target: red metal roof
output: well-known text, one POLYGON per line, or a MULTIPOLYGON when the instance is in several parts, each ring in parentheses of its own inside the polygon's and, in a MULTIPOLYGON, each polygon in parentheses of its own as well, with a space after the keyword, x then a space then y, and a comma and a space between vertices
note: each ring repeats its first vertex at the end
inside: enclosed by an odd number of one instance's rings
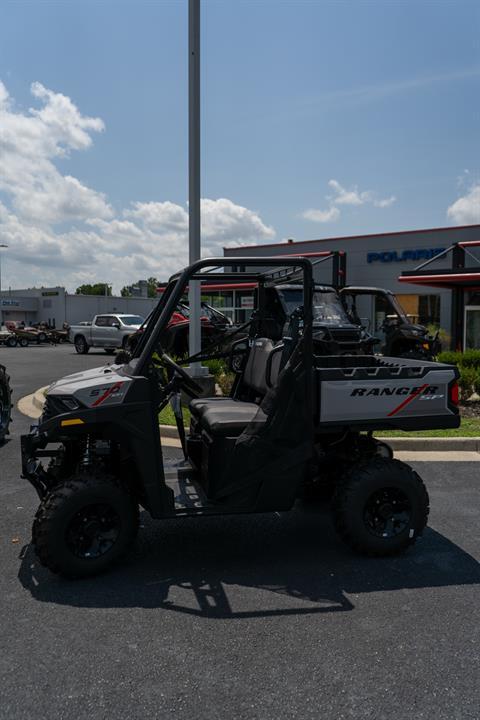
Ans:
POLYGON ((434 233, 461 230, 475 228, 480 229, 480 224, 474 224, 470 225, 431 228, 412 230, 403 230, 378 233, 371 233, 351 236, 341 236, 315 239, 311 240, 296 240, 292 242, 270 243, 259 245, 245 245, 235 248, 224 247, 223 250, 236 250, 240 251, 244 249, 270 247, 287 247, 296 245, 323 242, 343 241, 377 237, 385 237, 399 235, 404 235, 434 233))

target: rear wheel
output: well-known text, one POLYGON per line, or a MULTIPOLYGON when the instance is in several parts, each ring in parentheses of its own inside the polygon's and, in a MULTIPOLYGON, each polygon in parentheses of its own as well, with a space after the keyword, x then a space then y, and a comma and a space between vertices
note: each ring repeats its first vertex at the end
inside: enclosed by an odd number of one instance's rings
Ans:
POLYGON ((89 350, 89 346, 84 336, 83 335, 79 335, 75 337, 74 343, 75 349, 78 354, 87 354, 89 350))
POLYGON ((32 530, 32 539, 35 551, 41 563, 55 573, 71 578, 87 577, 104 571, 125 554, 135 538, 138 530, 138 504, 126 488, 107 475, 77 475, 56 486, 42 502, 36 514, 32 530))
POLYGON ((429 499, 425 486, 416 472, 407 465, 399 461, 377 456, 367 464, 350 472, 338 488, 335 495, 333 505, 335 527, 342 539, 354 550, 364 554, 375 556, 385 556, 400 553, 413 544, 426 526, 429 510, 429 499))
POLYGON ((9 431, 9 426, 11 419, 11 391, 9 377, 4 367, 0 365, 0 445, 4 440, 9 431))
POLYGON ((16 347, 17 343, 17 340, 15 336, 9 336, 6 341, 6 346, 10 348, 16 347))
POLYGON ((27 347, 28 345, 29 344, 27 339, 25 338, 21 338, 18 340, 18 344, 22 347, 27 347))

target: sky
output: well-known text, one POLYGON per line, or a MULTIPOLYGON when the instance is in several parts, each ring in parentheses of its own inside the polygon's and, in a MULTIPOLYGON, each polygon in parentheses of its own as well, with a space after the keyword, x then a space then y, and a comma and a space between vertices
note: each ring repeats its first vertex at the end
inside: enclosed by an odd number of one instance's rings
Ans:
MULTIPOLYGON (((480 5, 477 1, 313 0, 202 0, 201 28, 202 138, 202 254, 223 255, 223 246, 310 239, 480 222, 480 5)), ((65 285, 70 292, 84 282, 110 282, 115 290, 150 275, 163 280, 188 262, 188 191, 187 0, 165 1, 84 0, 0 2, 0 242, 10 246, 2 251, 2 287, 65 285)))

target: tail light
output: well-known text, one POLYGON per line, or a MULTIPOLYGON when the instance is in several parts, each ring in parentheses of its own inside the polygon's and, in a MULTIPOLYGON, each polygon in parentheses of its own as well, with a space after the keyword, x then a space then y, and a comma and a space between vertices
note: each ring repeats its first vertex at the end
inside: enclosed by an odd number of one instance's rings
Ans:
POLYGON ((459 390, 457 380, 450 385, 450 401, 454 406, 458 406, 459 402, 459 390))

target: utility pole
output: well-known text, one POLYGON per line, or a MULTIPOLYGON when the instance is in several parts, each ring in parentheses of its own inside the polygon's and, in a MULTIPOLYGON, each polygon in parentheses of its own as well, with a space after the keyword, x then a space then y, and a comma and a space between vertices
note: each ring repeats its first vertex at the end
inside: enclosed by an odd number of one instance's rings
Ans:
MULTIPOLYGON (((2 252, 1 254, 1 249, 8 248, 8 244, 1 243, 0 246, 0 303, 3 301, 1 301, 2 281, 2 271, 1 258, 2 252)), ((3 310, 0 304, 0 328, 0 330, 3 323, 3 310)))
MULTIPOLYGON (((188 12, 189 38, 188 48, 189 56, 189 204, 189 264, 199 260, 201 255, 200 160, 200 0, 189 0, 188 12)), ((189 305, 190 309, 189 326, 189 354, 193 355, 201 351, 201 289, 198 281, 191 281, 189 287, 189 305)), ((193 376, 203 375, 205 370, 200 363, 191 363, 190 372, 193 376)))
MULTIPOLYGON (((1 256, 1 251, 0 254, 0 294, 1 296, 2 286, 2 275, 1 256)), ((8 245, 3 243, 0 244, 0 249, 7 248, 8 248, 8 245)))

